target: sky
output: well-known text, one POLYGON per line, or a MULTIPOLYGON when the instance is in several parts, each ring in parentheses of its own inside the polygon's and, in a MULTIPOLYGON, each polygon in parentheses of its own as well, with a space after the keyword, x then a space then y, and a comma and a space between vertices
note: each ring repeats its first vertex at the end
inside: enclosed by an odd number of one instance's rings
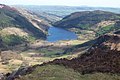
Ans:
POLYGON ((71 6, 86 6, 101 7, 119 7, 120 9, 120 0, 0 0, 1 5, 2 4, 13 5, 56 5, 71 6))

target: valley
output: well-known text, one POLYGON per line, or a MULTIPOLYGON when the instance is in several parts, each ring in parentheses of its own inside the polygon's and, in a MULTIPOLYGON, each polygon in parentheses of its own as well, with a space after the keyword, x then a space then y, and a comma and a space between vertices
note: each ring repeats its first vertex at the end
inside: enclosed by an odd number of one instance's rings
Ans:
POLYGON ((106 8, 96 7, 98 8, 90 7, 73 7, 61 6, 63 7, 55 6, 25 6, 15 5, 11 6, 0 4, 1 8, 0 9, 0 80, 120 80, 120 33, 119 35, 120 27, 120 15, 119 8, 106 8))

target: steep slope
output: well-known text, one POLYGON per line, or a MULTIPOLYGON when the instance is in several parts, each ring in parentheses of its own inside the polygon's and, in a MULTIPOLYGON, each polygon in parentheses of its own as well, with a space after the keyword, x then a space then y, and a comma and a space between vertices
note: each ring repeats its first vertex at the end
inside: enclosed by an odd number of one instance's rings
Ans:
POLYGON ((20 13, 28 19, 29 21, 30 22, 36 27, 45 33, 47 33, 48 28, 52 25, 48 22, 48 21, 43 19, 39 17, 38 16, 38 15, 34 13, 21 8, 16 7, 16 8, 19 12, 20 13))
POLYGON ((117 28, 116 27, 120 28, 116 25, 115 25, 118 21, 119 23, 120 18, 120 14, 116 14, 111 12, 102 11, 98 10, 94 11, 90 11, 76 12, 69 15, 65 17, 61 20, 53 24, 54 26, 62 28, 71 30, 77 33, 80 39, 84 39, 86 38, 90 39, 88 38, 92 39, 99 36, 109 32, 112 31, 113 31, 117 28), (83 37, 83 38, 81 37, 82 35, 83 37))
POLYGON ((35 14, 40 18, 46 21, 51 24, 56 22, 62 19, 61 17, 54 14, 52 14, 45 12, 34 12, 33 10, 34 14, 35 14))
POLYGON ((46 20, 47 22, 47 20, 51 22, 55 22, 61 19, 63 16, 64 15, 66 15, 66 11, 65 13, 66 9, 61 6, 58 8, 58 6, 47 6, 33 5, 15 5, 15 7, 22 8, 23 8, 29 11, 34 13, 35 14, 36 14, 41 18, 46 20), (62 15, 60 14, 64 14, 62 15), (64 12, 63 13, 63 11, 64 11, 64 12))
POLYGON ((96 39, 94 44, 92 46, 87 52, 81 55, 80 56, 80 57, 70 60, 65 59, 57 60, 53 61, 52 64, 62 64, 68 67, 70 67, 78 71, 83 73, 83 74, 87 73, 96 72, 101 72, 120 73, 120 62, 119 64, 120 60, 120 35, 118 34, 110 34, 108 35, 104 35, 96 39))
POLYGON ((38 17, 36 18, 31 15, 33 14, 25 13, 26 11, 21 12, 18 10, 12 7, 2 4, 0 4, 0 33, 1 45, 6 46, 12 46, 23 43, 24 42, 29 42, 31 40, 36 39, 34 38, 39 39, 45 39, 46 37, 46 32, 47 34, 46 30, 47 30, 49 25, 48 24, 44 25, 46 24, 38 25, 42 23, 38 17))

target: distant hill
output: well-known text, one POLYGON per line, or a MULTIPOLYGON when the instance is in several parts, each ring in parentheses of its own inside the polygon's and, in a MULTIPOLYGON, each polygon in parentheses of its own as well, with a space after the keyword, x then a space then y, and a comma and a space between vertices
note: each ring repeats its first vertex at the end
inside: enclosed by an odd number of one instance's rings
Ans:
POLYGON ((58 21, 62 19, 60 16, 53 14, 52 14, 45 12, 36 12, 30 11, 32 12, 40 18, 44 20, 45 21, 46 21, 50 24, 51 24, 58 21))
POLYGON ((43 12, 53 14, 63 18, 64 17, 70 14, 75 12, 86 11, 90 11, 99 10, 112 12, 116 13, 120 13, 120 8, 105 7, 96 7, 82 6, 58 6, 54 5, 54 6, 47 5, 43 6, 37 5, 15 5, 15 6, 24 8, 28 10, 29 11, 35 12, 36 13, 40 14, 42 13, 40 12, 45 13, 43 12))
MULTIPOLYGON (((74 28, 87 29, 95 25, 96 24, 101 23, 99 22, 111 20, 112 21, 119 20, 120 19, 119 15, 120 17, 120 15, 114 13, 103 11, 98 11, 100 10, 96 11, 91 11, 77 12, 71 14, 65 17, 60 21, 56 22, 54 25, 59 27, 66 28, 74 28)), ((107 23, 106 24, 107 26, 107 23)))
POLYGON ((34 39, 45 39, 46 37, 47 30, 49 25, 44 23, 43 25, 41 21, 38 17, 32 16, 32 14, 28 13, 26 12, 28 11, 20 12, 21 11, 17 9, 3 4, 0 4, 0 34, 1 44, 5 46, 13 46, 17 44, 20 44, 24 42, 28 42, 34 39), (27 13, 24 13, 25 12, 27 13), (28 16, 30 17, 27 17, 28 16))
POLYGON ((97 37, 104 34, 109 32, 114 31, 117 29, 119 29, 119 26, 116 24, 119 24, 120 16, 120 14, 113 13, 111 12, 97 10, 95 11, 90 11, 76 12, 69 15, 65 17, 61 20, 57 22, 56 22, 52 25, 58 27, 71 30, 77 33, 79 35, 84 37, 82 38, 80 36, 80 39, 84 39, 87 37, 89 40, 90 36, 92 39, 93 37, 97 37))
MULTIPOLYGON (((53 13, 49 13, 49 11, 54 10, 51 8, 51 10, 49 9, 47 10, 47 8, 44 8, 40 6, 23 6, 21 5, 21 6, 13 6, 17 8, 22 8, 22 9, 26 9, 28 12, 32 13, 34 15, 38 16, 39 18, 45 22, 49 23, 50 24, 53 23, 62 19, 62 18, 60 15, 54 14, 54 12, 53 13), (45 11, 44 10, 45 10, 45 11)), ((56 11, 55 12, 56 12, 56 11)))

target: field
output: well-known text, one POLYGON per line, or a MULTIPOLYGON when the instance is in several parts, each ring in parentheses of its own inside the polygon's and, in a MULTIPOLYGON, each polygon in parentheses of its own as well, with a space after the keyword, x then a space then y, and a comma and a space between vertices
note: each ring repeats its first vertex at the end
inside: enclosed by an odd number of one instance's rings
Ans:
MULTIPOLYGON (((68 41, 61 41, 53 43, 48 42, 44 41, 36 40, 38 41, 36 41, 32 43, 28 44, 27 48, 23 45, 19 46, 15 46, 15 48, 13 48, 13 50, 14 54, 15 52, 20 56, 22 56, 22 59, 21 60, 15 59, 11 59, 7 61, 7 59, 5 62, 1 60, 0 61, 1 61, 0 64, 0 71, 1 73, 5 73, 10 72, 16 70, 20 67, 22 66, 23 67, 32 66, 38 64, 42 64, 44 62, 48 62, 53 60, 56 59, 64 58, 71 59, 75 57, 77 57, 78 54, 62 54, 65 50, 73 46, 84 43, 85 41, 74 40, 68 41)), ((10 57, 12 56, 10 55, 8 56, 7 54, 6 59, 10 57)), ((12 52, 12 51, 8 51, 9 53, 12 52)), ((14 58, 14 55, 13 56, 14 58)))

